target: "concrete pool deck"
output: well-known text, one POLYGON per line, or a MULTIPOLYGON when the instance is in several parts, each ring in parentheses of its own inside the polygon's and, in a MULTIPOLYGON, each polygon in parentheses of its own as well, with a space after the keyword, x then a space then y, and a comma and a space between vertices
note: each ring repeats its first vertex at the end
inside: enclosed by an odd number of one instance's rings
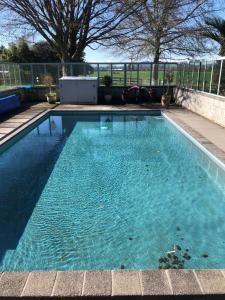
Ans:
MULTIPOLYGON (((111 298, 122 299, 126 299, 130 297, 137 299, 145 298, 152 299, 225 299, 225 270, 189 270, 126 270, 104 271, 81 271, 17 272, 6 272, 0 273, 0 298, 31 298, 36 299, 75 298, 92 299, 96 298, 107 299, 111 298)), ((185 109, 174 107, 163 112, 167 116, 177 124, 225 164, 225 128, 218 125, 185 109)), ((0 141, 0 146, 6 141, 23 129, 53 109, 55 111, 65 111, 69 110, 82 111, 130 111, 156 109, 158 107, 148 106, 129 105, 123 106, 77 105, 62 105, 52 108, 47 104, 41 108, 37 105, 35 109, 40 110, 36 115, 31 113, 29 119, 27 114, 26 122, 21 121, 18 127, 14 126, 12 132, 6 133, 0 141)), ((19 119, 17 115, 8 118, 6 122, 12 123, 13 117, 19 119)), ((3 121, 0 125, 0 130, 5 126, 3 121)))

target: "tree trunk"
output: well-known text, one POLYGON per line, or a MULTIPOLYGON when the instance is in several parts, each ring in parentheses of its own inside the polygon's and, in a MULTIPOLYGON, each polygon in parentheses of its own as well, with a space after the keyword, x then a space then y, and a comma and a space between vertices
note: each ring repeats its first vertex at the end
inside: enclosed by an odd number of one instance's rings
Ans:
POLYGON ((156 50, 153 61, 152 70, 152 84, 154 85, 158 85, 158 65, 160 56, 159 51, 159 49, 156 49, 156 50))
POLYGON ((62 56, 61 59, 61 68, 62 74, 63 76, 67 76, 68 74, 67 69, 65 63, 66 61, 64 56, 62 56))

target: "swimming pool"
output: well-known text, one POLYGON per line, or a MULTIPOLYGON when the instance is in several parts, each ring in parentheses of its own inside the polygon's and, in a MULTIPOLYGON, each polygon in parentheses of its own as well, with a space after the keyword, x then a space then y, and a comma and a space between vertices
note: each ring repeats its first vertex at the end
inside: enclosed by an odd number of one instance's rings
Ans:
POLYGON ((0 156, 0 271, 65 270, 118 269, 157 269, 167 253, 175 248, 177 257, 184 261, 184 268, 224 268, 225 238, 225 170, 188 139, 169 121, 158 113, 151 114, 143 113, 59 113, 49 115, 9 147, 2 150, 0 156))

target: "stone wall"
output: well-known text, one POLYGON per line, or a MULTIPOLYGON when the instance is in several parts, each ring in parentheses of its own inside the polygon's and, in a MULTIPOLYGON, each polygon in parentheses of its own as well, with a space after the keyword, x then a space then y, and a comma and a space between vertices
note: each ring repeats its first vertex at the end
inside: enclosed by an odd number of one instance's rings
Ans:
POLYGON ((193 90, 183 89, 176 89, 175 92, 175 98, 177 103, 190 110, 208 119, 213 121, 218 124, 224 127, 225 127, 225 97, 220 96, 207 93, 193 90))

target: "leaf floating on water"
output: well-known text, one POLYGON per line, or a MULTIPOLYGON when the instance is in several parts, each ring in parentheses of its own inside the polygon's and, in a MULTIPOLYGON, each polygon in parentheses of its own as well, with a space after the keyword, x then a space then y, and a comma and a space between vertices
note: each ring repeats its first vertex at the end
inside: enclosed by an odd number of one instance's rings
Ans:
POLYGON ((190 260, 191 258, 191 256, 187 253, 186 252, 183 256, 186 260, 190 260))
POLYGON ((207 258, 208 257, 208 253, 203 253, 202 257, 207 258))
POLYGON ((104 205, 98 205, 97 208, 100 209, 104 208, 104 205))

